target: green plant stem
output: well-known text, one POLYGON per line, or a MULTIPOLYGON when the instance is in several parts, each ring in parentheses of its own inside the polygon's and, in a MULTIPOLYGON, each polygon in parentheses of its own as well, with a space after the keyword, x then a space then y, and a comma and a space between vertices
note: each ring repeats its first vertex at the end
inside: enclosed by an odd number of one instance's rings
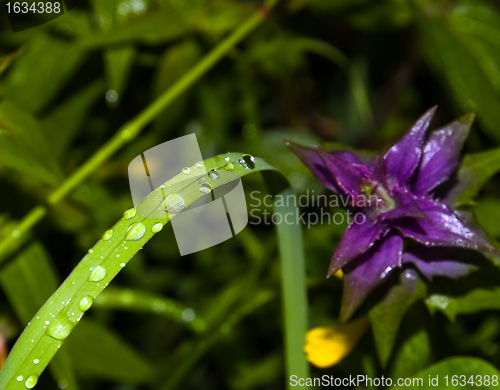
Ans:
POLYGON ((244 23, 229 36, 213 49, 190 70, 167 90, 133 119, 122 126, 109 141, 105 144, 78 169, 53 193, 49 196, 45 206, 38 206, 31 210, 19 223, 0 243, 0 265, 4 262, 12 252, 18 248, 21 242, 19 238, 28 232, 47 215, 49 207, 54 205, 64 198, 88 177, 124 145, 133 139, 157 116, 176 99, 204 75, 232 49, 264 20, 269 12, 279 0, 268 0, 263 7, 256 12, 244 23))

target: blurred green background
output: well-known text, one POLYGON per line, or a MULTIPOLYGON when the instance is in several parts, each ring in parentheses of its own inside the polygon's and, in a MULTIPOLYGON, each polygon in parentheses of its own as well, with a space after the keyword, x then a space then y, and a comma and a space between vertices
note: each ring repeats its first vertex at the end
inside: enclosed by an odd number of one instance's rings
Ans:
MULTIPOLYGON (((290 0, 281 2, 266 20, 213 69, 157 117, 149 127, 102 166, 67 198, 51 209, 16 260, 25 265, 19 269, 1 268, 0 330, 9 350, 31 317, 89 249, 132 203, 128 185, 127 166, 136 155, 158 144, 186 134, 196 133, 204 158, 228 151, 240 151, 264 158, 287 176, 299 193, 324 191, 299 160, 284 148, 284 137, 305 144, 323 143, 380 151, 393 143, 429 106, 440 105, 432 126, 439 126, 469 111, 477 111, 478 117, 464 150, 468 153, 480 152, 500 145, 500 0, 290 0), (23 288, 39 292, 40 302, 23 302, 23 288), (54 269, 60 280, 51 278, 54 269)), ((75 9, 54 21, 13 34, 4 13, 0 18, 0 235, 38 204, 43 204, 52 191, 117 131, 198 62, 201 57, 259 9, 260 1, 201 0, 82 0, 75 9)), ((116 279, 60 351, 75 372, 81 389, 284 389, 283 339, 276 234, 272 226, 250 224, 242 233, 224 244, 181 258, 169 225, 142 250, 116 279)), ((469 354, 500 365, 500 315, 489 310, 460 316, 453 323, 437 312, 425 336, 415 331, 400 335, 400 345, 411 336, 412 345, 424 346, 408 364, 401 364, 403 347, 385 370, 378 365, 370 333, 347 359, 331 369, 313 371, 342 377, 351 374, 411 376, 431 362, 456 354, 469 354)), ((336 279, 325 280, 328 261, 345 226, 323 225, 304 230, 308 276, 311 327, 336 324, 343 282, 336 279)), ((495 176, 486 186, 474 208, 490 236, 500 239, 500 179, 495 176)), ((45 373, 37 389, 69 388, 67 379, 45 373)), ((245 191, 266 191, 258 174, 244 179, 245 191)), ((409 314, 418 316, 423 304, 409 314)))

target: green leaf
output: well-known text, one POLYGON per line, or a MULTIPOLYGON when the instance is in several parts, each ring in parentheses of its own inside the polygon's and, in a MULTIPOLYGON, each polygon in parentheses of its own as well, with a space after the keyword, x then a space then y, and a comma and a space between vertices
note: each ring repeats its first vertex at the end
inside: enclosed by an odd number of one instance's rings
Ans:
POLYGON ((455 207, 471 203, 473 198, 477 195, 487 181, 496 173, 500 170, 500 148, 496 148, 488 151, 473 154, 469 154, 465 156, 462 164, 457 173, 457 183, 447 196, 445 201, 455 207))
POLYGON ((467 277, 460 280, 460 283, 453 283, 446 280, 442 280, 439 286, 432 286, 431 293, 424 302, 432 314, 437 311, 443 312, 451 321, 455 321, 457 315, 476 313, 485 310, 500 310, 500 287, 498 280, 500 273, 496 267, 482 267, 484 268, 467 277))
POLYGON ((19 49, 12 53, 0 57, 0 76, 11 64, 11 63, 21 55, 24 49, 23 45, 19 49))
POLYGON ((427 366, 431 358, 431 341, 428 333, 422 323, 422 316, 420 311, 412 311, 405 319, 401 327, 401 332, 395 347, 389 368, 390 375, 393 380, 397 380, 397 378, 408 378, 414 376, 418 372, 427 366))
POLYGON ((37 112, 43 109, 55 98, 71 76, 76 72, 84 57, 84 53, 79 48, 60 39, 43 34, 36 34, 28 44, 25 51, 11 68, 3 84, 5 94, 20 106, 31 112, 37 112))
MULTIPOLYGON (((443 360, 436 364, 422 371, 414 378, 413 387, 431 388, 436 390, 455 389, 469 390, 480 389, 491 389, 493 385, 479 385, 479 381, 476 376, 483 378, 488 375, 491 381, 491 376, 499 376, 500 372, 491 364, 481 359, 472 357, 455 357, 443 360), (462 384, 459 382, 462 381, 458 378, 457 385, 452 385, 452 378, 455 374, 458 377, 463 375, 468 380, 472 375, 476 384, 472 385, 466 382, 462 384), (448 384, 445 377, 448 376, 448 384), (429 380, 437 381, 429 383, 429 380), (418 377, 419 381, 415 381, 418 377)), ((408 387, 398 387, 398 389, 403 389, 408 387)))
POLYGON ((59 156, 63 153, 77 135, 93 105, 100 96, 104 96, 104 86, 102 80, 96 80, 73 95, 69 97, 61 104, 44 117, 42 124, 47 135, 50 140, 51 151, 54 155, 59 156))
POLYGON ((62 176, 61 171, 55 159, 50 146, 46 139, 39 122, 35 117, 7 99, 0 101, 0 163, 4 165, 18 170, 33 176, 50 184, 57 184, 62 176))
POLYGON ((79 325, 74 331, 67 344, 60 350, 66 352, 72 360, 79 376, 86 378, 101 378, 114 381, 120 383, 148 383, 154 377, 152 365, 122 339, 112 331, 95 322, 88 319, 83 319, 79 325))
MULTIPOLYGON (((7 296, 17 315, 23 324, 27 324, 36 312, 57 288, 59 283, 57 275, 52 263, 42 245, 36 242, 29 242, 22 250, 9 264, 0 270, 0 282, 4 291, 7 296)), ((56 380, 63 380, 74 389, 78 389, 76 380, 73 370, 72 362, 64 351, 54 359, 49 366, 52 373, 56 380)), ((26 373, 19 373, 26 378, 30 375, 26 373)))
POLYGON ((400 275, 399 280, 399 284, 393 286, 383 300, 371 309, 369 313, 372 329, 379 358, 383 367, 385 367, 392 353, 401 322, 408 309, 416 302, 424 298, 427 293, 426 285, 419 276, 417 272, 412 269, 405 269, 400 275))

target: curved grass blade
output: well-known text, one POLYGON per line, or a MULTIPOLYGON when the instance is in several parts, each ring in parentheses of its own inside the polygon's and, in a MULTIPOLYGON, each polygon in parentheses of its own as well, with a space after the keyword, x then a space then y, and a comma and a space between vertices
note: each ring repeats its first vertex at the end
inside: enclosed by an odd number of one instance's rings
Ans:
MULTIPOLYGON (((105 232, 101 239, 87 254, 58 289, 38 312, 20 337, 9 356, 0 374, 0 388, 6 390, 26 389, 26 385, 34 386, 40 375, 79 321, 92 304, 94 299, 107 287, 110 282, 142 246, 159 231, 158 224, 164 225, 170 220, 166 213, 163 217, 147 218, 139 214, 159 216, 158 209, 162 207, 163 200, 162 193, 163 188, 159 187, 147 196, 136 208, 142 212, 129 211, 109 230, 105 232), (17 380, 20 376, 24 377, 21 381, 17 380), (150 214, 143 214, 146 210, 150 214), (32 363, 36 360, 37 364, 32 363)), ((213 157, 205 161, 205 170, 219 169, 220 179, 212 181, 212 188, 217 188, 234 180, 235 174, 241 177, 249 173, 266 170, 276 170, 262 159, 256 158, 253 170, 238 162, 243 155, 237 152, 213 157)), ((199 184, 195 178, 188 180, 180 173, 166 183, 165 187, 178 188, 178 194, 184 198, 185 205, 188 206, 203 196, 199 189, 199 184)))
POLYGON ((161 295, 150 292, 134 289, 116 288, 117 287, 104 290, 95 301, 93 306, 105 309, 114 309, 145 313, 150 313, 173 320, 190 328, 196 332, 200 332, 204 330, 206 326, 205 320, 196 315, 194 319, 190 321, 185 320, 183 314, 188 307, 174 300, 166 298, 161 295))

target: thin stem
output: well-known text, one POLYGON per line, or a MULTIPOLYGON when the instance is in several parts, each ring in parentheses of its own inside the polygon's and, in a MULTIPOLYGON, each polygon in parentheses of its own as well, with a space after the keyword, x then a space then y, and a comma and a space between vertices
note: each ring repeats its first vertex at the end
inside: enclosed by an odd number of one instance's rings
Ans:
POLYGON ((96 152, 53 193, 47 198, 47 206, 37 206, 28 213, 12 230, 12 234, 7 235, 0 243, 0 265, 16 249, 21 242, 20 237, 27 233, 47 215, 49 206, 53 206, 63 199, 124 145, 133 139, 157 116, 176 99, 204 75, 233 48, 262 22, 270 11, 279 0, 269 0, 243 24, 212 50, 199 62, 167 90, 133 119, 120 127, 113 137, 96 152))

